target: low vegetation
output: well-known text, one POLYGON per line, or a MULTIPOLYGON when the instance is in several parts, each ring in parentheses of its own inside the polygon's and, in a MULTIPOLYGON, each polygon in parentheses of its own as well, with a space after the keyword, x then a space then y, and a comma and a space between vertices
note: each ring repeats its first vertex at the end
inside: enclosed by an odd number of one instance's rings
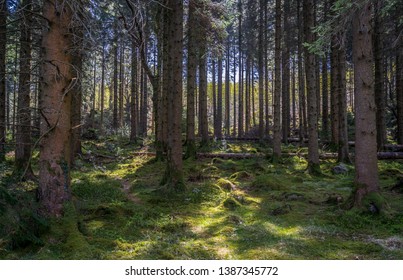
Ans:
MULTIPOLYGON (((386 205, 379 213, 372 213, 366 209, 350 210, 347 206, 353 188, 354 167, 349 165, 347 173, 334 175, 331 170, 337 165, 333 160, 322 161, 322 177, 313 177, 307 173, 307 163, 303 157, 287 157, 275 165, 268 159, 204 159, 184 161, 187 191, 169 194, 159 183, 166 163, 156 161, 150 157, 132 154, 138 147, 111 139, 106 142, 85 142, 83 156, 75 162, 75 170, 72 174, 72 202, 65 206, 65 216, 59 220, 43 220, 36 215, 35 182, 17 182, 12 178, 11 158, 1 165, 2 172, 0 192, 0 258, 5 259, 403 259, 403 220, 402 187, 397 184, 403 175, 403 161, 379 161, 381 193, 386 205)), ((256 144, 249 147, 258 151, 263 148, 256 144)), ((234 144, 230 149, 238 149, 234 144)))

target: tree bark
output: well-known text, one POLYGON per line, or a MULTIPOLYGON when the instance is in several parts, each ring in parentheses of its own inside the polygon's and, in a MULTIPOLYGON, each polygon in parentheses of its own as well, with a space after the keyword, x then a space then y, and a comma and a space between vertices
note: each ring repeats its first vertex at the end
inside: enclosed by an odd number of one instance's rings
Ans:
POLYGON ((222 75, 223 63, 222 58, 218 58, 218 73, 217 86, 218 86, 217 93, 217 138, 220 139, 222 138, 222 131, 223 115, 223 111, 222 94, 223 86, 222 79, 222 75))
POLYGON ((372 41, 372 28, 371 24, 372 4, 363 0, 358 1, 359 7, 353 18, 353 50, 354 72, 355 96, 355 120, 356 130, 355 153, 355 168, 356 170, 355 181, 354 206, 362 206, 364 198, 371 193, 379 193, 380 190, 379 185, 377 161, 376 124, 376 109, 374 87, 373 60, 372 41))
POLYGON ((6 54, 7 32, 7 16, 8 12, 7 5, 7 1, 3 0, 0 3, 0 162, 2 162, 5 158, 6 129, 6 54))
POLYGON ((263 33, 264 25, 263 27, 264 21, 264 0, 260 0, 259 13, 259 30, 258 43, 259 41, 258 50, 258 71, 259 79, 258 83, 259 83, 258 89, 259 93, 259 139, 263 142, 264 132, 264 58, 264 31, 263 33))
POLYGON ((168 75, 168 79, 164 81, 169 83, 165 85, 168 89, 167 103, 167 114, 169 127, 168 132, 167 161, 166 175, 162 183, 166 183, 170 189, 180 190, 184 188, 183 175, 182 149, 181 132, 182 108, 182 70, 183 48, 183 0, 169 0, 166 4, 165 14, 166 12, 165 24, 168 26, 164 29, 169 33, 164 37, 168 38, 167 45, 167 58, 169 61, 170 71, 166 72, 164 70, 164 75, 168 75))
POLYGON ((207 102, 207 49, 205 43, 200 42, 198 58, 199 70, 199 90, 200 112, 200 121, 201 127, 200 125, 201 139, 201 146, 208 145, 209 140, 208 133, 208 125, 207 102))
POLYGON ((138 60, 137 53, 137 48, 135 44, 136 43, 132 43, 131 50, 131 104, 130 108, 131 120, 131 124, 130 141, 134 143, 137 141, 137 134, 138 130, 137 123, 137 102, 138 90, 137 71, 138 67, 137 58, 138 60))
POLYGON ((374 17, 374 28, 373 39, 375 70, 375 97, 377 108, 376 118, 377 134, 377 146, 378 150, 382 150, 386 142, 387 137, 386 132, 386 93, 384 85, 384 80, 385 76, 384 72, 383 45, 383 31, 381 11, 382 7, 382 0, 376 0, 374 4, 374 8, 375 12, 374 17))
MULTIPOLYGON (((318 135, 317 122, 318 120, 317 115, 316 84, 315 61, 315 55, 309 52, 308 48, 305 46, 305 68, 307 87, 307 105, 309 109, 308 118, 308 140, 309 138, 308 147, 308 170, 310 174, 315 175, 321 173, 320 169, 319 158, 318 135)), ((303 0, 304 28, 305 40, 308 44, 312 44, 315 40, 313 31, 314 23, 314 0, 303 0)))
POLYGON ((195 17, 196 9, 196 5, 195 0, 190 0, 189 3, 188 33, 188 51, 187 74, 187 122, 186 127, 187 131, 186 138, 186 158, 190 157, 195 158, 196 156, 195 127, 195 92, 196 86, 197 64, 197 43, 196 39, 197 29, 197 22, 195 17))
POLYGON ((20 67, 18 92, 17 115, 16 143, 15 154, 15 170, 16 174, 23 174, 24 178, 29 178, 33 176, 33 174, 30 163, 31 151, 31 119, 30 96, 31 74, 31 62, 32 58, 31 51, 32 47, 31 43, 32 5, 32 0, 24 0, 21 4, 22 12, 20 26, 21 35, 20 36, 20 67))
POLYGON ((284 14, 283 33, 284 43, 282 49, 282 141, 286 144, 288 144, 287 140, 289 136, 290 126, 290 52, 289 48, 290 46, 290 24, 289 20, 290 12, 290 1, 284 1, 284 14))
POLYGON ((42 74, 42 86, 41 127, 40 166, 38 195, 41 208, 41 213, 46 216, 60 217, 63 213, 63 206, 65 202, 69 201, 71 197, 70 182, 70 156, 71 114, 72 58, 69 50, 72 46, 71 41, 72 41, 69 29, 72 17, 72 12, 64 0, 46 0, 43 4, 42 14, 49 24, 43 35, 42 42, 43 59, 42 74))
POLYGON ((275 18, 275 74, 274 105, 274 115, 273 138, 273 161, 277 161, 281 156, 281 113, 280 109, 281 89, 281 38, 282 34, 281 29, 281 0, 276 0, 275 9, 276 13, 275 18))

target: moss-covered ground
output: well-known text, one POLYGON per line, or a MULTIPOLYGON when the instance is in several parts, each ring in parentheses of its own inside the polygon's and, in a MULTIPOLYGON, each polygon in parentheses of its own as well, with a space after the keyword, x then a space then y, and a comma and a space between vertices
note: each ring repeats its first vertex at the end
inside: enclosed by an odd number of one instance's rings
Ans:
MULTIPOLYGON (((403 161, 380 161, 379 165, 381 189, 387 207, 379 214, 344 208, 345 203, 353 191, 354 166, 347 166, 349 170, 346 174, 334 175, 331 171, 336 164, 333 160, 321 161, 322 177, 311 177, 306 171, 307 163, 303 157, 288 157, 275 164, 265 158, 241 160, 203 159, 184 161, 185 179, 187 190, 180 193, 168 192, 160 183, 166 163, 156 162, 151 157, 131 155, 138 146, 110 141, 108 142, 84 142, 84 156, 76 161, 72 177, 73 202, 66 206, 64 219, 56 221, 44 221, 32 214, 10 213, 10 206, 25 208, 14 197, 19 195, 34 203, 32 188, 35 184, 30 187, 15 187, 11 191, 9 185, 20 186, 9 178, 11 160, 1 166, 3 186, 9 190, 0 193, 0 221, 2 228, 0 232, 0 258, 5 259, 403 259, 403 194, 392 189, 398 178, 403 176, 403 161), (4 228, 9 223, 18 224, 19 220, 29 220, 16 227, 4 228), (21 236, 24 242, 18 243, 14 235, 21 236), (29 224, 35 225, 35 231, 29 224)), ((253 144, 237 143, 226 146, 224 151, 258 153, 270 153, 270 148, 253 144)), ((296 148, 286 147, 289 151, 298 152, 296 148)))

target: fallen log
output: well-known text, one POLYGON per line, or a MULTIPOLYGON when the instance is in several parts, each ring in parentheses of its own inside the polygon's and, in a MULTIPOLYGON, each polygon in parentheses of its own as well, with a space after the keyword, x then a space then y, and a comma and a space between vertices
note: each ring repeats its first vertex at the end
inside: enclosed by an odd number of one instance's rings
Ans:
MULTIPOLYGON (((261 158, 270 157, 270 154, 256 153, 197 153, 197 158, 210 158, 233 159, 244 159, 261 158)), ((378 160, 390 160, 403 159, 403 152, 377 152, 378 160)), ((337 153, 325 153, 319 155, 320 159, 337 159, 338 155, 337 153)), ((309 155, 306 153, 282 153, 282 157, 290 157, 295 156, 302 157, 306 157, 309 155)), ((157 154, 154 152, 134 152, 133 155, 136 156, 140 156, 153 157, 157 154)), ((352 159, 355 155, 351 155, 352 159)))

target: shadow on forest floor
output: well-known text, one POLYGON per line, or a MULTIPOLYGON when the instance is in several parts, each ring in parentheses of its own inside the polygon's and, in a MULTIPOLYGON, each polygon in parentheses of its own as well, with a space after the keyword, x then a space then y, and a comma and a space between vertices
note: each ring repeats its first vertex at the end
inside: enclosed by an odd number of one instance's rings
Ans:
MULTIPOLYGON (((166 165, 143 156, 134 157, 130 154, 136 147, 127 145, 122 148, 118 144, 92 143, 84 143, 85 151, 91 150, 93 157, 78 160, 72 178, 75 211, 60 222, 51 222, 49 232, 41 237, 42 242, 13 250, 5 245, 6 237, 0 237, 0 258, 7 259, 403 259, 403 195, 392 192, 391 188, 403 169, 403 163, 398 161, 384 161, 379 163, 382 192, 388 203, 386 211, 379 215, 364 214, 354 210, 343 210, 341 206, 352 192, 353 167, 349 166, 349 173, 342 175, 332 175, 331 170, 336 164, 331 160, 322 162, 324 177, 312 177, 305 172, 306 162, 303 158, 291 157, 276 165, 265 159, 225 160, 220 159, 186 160, 184 164, 187 191, 182 193, 168 193, 159 184, 166 165), (97 157, 96 153, 116 155, 116 161, 107 157, 97 157)), ((252 145, 251 149, 261 149, 252 145)))

